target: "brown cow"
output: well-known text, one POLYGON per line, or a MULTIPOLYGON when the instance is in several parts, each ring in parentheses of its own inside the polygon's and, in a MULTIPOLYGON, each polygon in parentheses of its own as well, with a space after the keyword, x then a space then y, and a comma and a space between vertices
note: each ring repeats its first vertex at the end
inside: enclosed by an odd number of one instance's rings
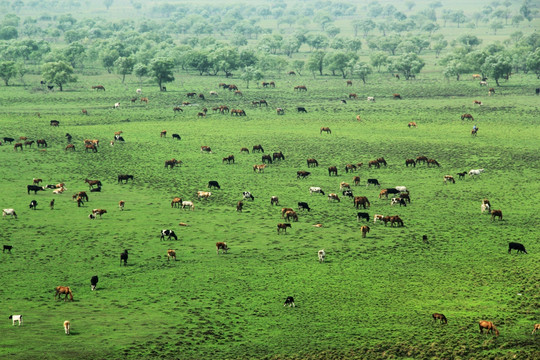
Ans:
POLYGON ((363 206, 364 209, 370 206, 370 203, 366 196, 358 196, 354 198, 354 205, 357 210, 361 204, 362 207, 363 206))
POLYGON ((352 86, 353 84, 351 80, 347 80, 346 82, 346 86, 352 86))
POLYGON ((279 235, 280 231, 282 231, 286 233, 286 229, 289 228, 291 228, 291 224, 289 223, 280 223, 278 224, 277 225, 277 232, 279 235))
POLYGON ((501 210, 492 210, 491 213, 491 221, 492 221, 496 218, 494 217, 498 217, 500 221, 503 219, 503 215, 501 210))
POLYGON ((362 234, 362 238, 366 238, 367 234, 368 232, 369 234, 370 228, 367 226, 365 225, 361 227, 360 230, 362 234))
POLYGON ((499 332, 498 330, 493 323, 493 322, 481 320, 480 322, 479 320, 479 325, 480 333, 482 334, 484 329, 486 329, 486 335, 489 333, 495 333, 496 336, 499 336, 499 332))
POLYGON ((222 250, 222 253, 227 253, 227 252, 229 249, 226 242, 217 242, 216 245, 217 254, 219 255, 219 250, 222 250))

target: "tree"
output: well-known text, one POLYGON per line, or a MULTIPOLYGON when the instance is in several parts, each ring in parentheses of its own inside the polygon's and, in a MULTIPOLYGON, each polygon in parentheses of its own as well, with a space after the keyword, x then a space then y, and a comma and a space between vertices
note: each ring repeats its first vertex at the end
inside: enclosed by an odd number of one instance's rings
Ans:
POLYGON ((313 74, 317 71, 319 71, 319 73, 322 77, 323 73, 324 59, 326 55, 326 53, 322 51, 317 51, 313 52, 308 60, 307 65, 307 69, 313 73, 313 74))
POLYGON ((7 40, 16 39, 18 36, 18 32, 16 28, 12 26, 5 26, 1 28, 0 29, 0 40, 7 40))
POLYGON ((348 54, 341 52, 335 52, 327 56, 325 60, 329 70, 335 75, 336 70, 337 71, 341 72, 343 78, 345 79, 347 74, 346 71, 349 66, 350 61, 356 57, 352 54, 348 54))
POLYGON ((446 78, 455 77, 458 82, 462 74, 468 72, 470 68, 467 63, 463 61, 462 57, 458 54, 452 54, 447 56, 441 60, 441 65, 446 66, 443 70, 443 74, 446 78))
POLYGON ((511 63, 511 59, 507 55, 498 53, 487 57, 482 67, 482 72, 486 74, 492 78, 496 81, 497 86, 500 86, 499 79, 505 77, 507 80, 512 69, 511 63))
POLYGON ((109 10, 110 6, 113 4, 113 0, 104 0, 104 5, 105 5, 107 10, 109 10))
POLYGON ((118 57, 114 63, 115 68, 116 66, 117 72, 118 74, 122 75, 122 83, 124 83, 125 77, 128 74, 132 74, 135 63, 135 59, 132 57, 118 57))
POLYGON ((451 17, 452 21, 456 23, 459 29, 460 25, 460 24, 464 23, 467 19, 467 18, 465 15, 463 10, 454 11, 451 17))
POLYGON ((368 75, 372 74, 373 71, 370 65, 364 62, 357 62, 353 67, 352 71, 354 75, 358 75, 361 80, 362 80, 364 85, 366 84, 367 79, 368 75))
POLYGON ((490 22, 489 27, 493 31, 495 35, 497 34, 497 30, 503 29, 504 27, 502 21, 495 20, 495 21, 490 22))
POLYGON ((42 76, 45 82, 56 84, 59 87, 60 91, 63 91, 63 85, 72 82, 76 82, 77 78, 73 74, 74 71, 71 65, 64 61, 59 61, 55 62, 51 62, 45 63, 42 67, 42 76))
POLYGON ((0 76, 4 81, 6 86, 9 86, 9 80, 17 75, 17 71, 16 66, 14 61, 3 61, 1 62, 0 63, 0 76))
POLYGON ((537 79, 540 79, 540 48, 537 48, 534 52, 529 54, 526 61, 527 70, 535 73, 537 77, 537 79))
POLYGON ((438 58, 440 54, 440 52, 448 46, 448 41, 444 39, 442 39, 437 41, 433 44, 432 48, 436 53, 436 57, 438 58))
POLYGON ((101 52, 100 57, 103 65, 109 74, 111 73, 116 61, 119 57, 119 52, 115 49, 105 49, 105 50, 101 52))
POLYGON ((203 75, 203 74, 208 72, 212 65, 209 56, 208 52, 204 50, 191 50, 186 53, 184 57, 185 59, 185 66, 195 69, 199 72, 199 75, 203 75))
POLYGON ((149 70, 149 75, 155 78, 159 86, 160 90, 163 88, 162 85, 164 83, 171 82, 175 80, 173 75, 174 63, 173 59, 161 57, 153 59, 150 63, 149 70))
POLYGON ((370 56, 371 65, 377 68, 377 71, 380 72, 380 70, 381 66, 386 65, 388 62, 388 56, 385 52, 379 51, 375 52, 373 52, 370 56))
POLYGON ((142 78, 148 76, 149 72, 149 70, 147 66, 143 64, 139 63, 135 65, 133 70, 135 74, 138 78, 141 85, 142 87, 142 78))
POLYGON ((224 72, 227 78, 231 76, 233 71, 237 69, 240 65, 240 58, 237 49, 230 47, 222 47, 214 52, 211 57, 211 60, 214 64, 214 69, 224 72))
POLYGON ((292 65, 293 70, 301 76, 301 71, 302 73, 305 63, 305 61, 301 60, 293 60, 291 65, 292 65))
POLYGON ((411 75, 415 75, 419 73, 426 63, 414 53, 409 53, 397 57, 393 59, 391 65, 391 69, 400 72, 404 75, 407 81, 411 76, 411 75))
POLYGON ((401 38, 398 36, 391 36, 389 37, 384 37, 383 39, 379 39, 379 47, 381 50, 388 51, 391 55, 395 55, 395 52, 401 42, 401 38))
POLYGON ((511 22, 515 27, 519 27, 519 24, 524 21, 524 17, 521 15, 514 15, 512 18, 511 22))
POLYGON ((254 68, 254 67, 250 66, 246 66, 243 70, 241 76, 240 76, 242 80, 246 81, 246 88, 249 88, 249 82, 253 80, 257 82, 263 78, 263 75, 260 70, 254 68))

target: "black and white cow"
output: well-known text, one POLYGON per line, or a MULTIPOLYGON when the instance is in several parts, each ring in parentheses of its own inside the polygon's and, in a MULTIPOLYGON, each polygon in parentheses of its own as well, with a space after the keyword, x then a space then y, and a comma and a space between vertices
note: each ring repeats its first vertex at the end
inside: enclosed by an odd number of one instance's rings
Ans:
POLYGON ((310 194, 317 193, 319 193, 323 195, 325 195, 324 191, 319 187, 311 187, 309 188, 310 194))
POLYGON ((29 208, 35 210, 36 210, 37 205, 37 201, 36 200, 32 200, 30 204, 29 203, 29 208))
POLYGON ((292 296, 288 296, 285 301, 284 303, 284 307, 285 306, 289 305, 289 307, 295 307, 294 298, 292 296))
POLYGON ((342 192, 343 196, 345 196, 350 198, 354 198, 354 196, 352 190, 345 190, 342 192))
POLYGON ((173 230, 172 230, 165 229, 161 231, 161 235, 160 240, 164 240, 166 235, 167 237, 167 239, 170 240, 171 238, 171 237, 175 239, 173 240, 178 240, 177 236, 173 230))
POLYGON ((244 199, 249 199, 253 201, 254 200, 254 196, 249 192, 245 191, 241 194, 243 194, 243 199, 246 200, 244 199))
POLYGON ((308 204, 307 202, 298 202, 298 209, 301 210, 308 210, 308 213, 311 209, 308 204))
POLYGON ((96 288, 98 281, 99 280, 97 275, 93 276, 92 275, 91 282, 91 289, 93 292, 96 288))

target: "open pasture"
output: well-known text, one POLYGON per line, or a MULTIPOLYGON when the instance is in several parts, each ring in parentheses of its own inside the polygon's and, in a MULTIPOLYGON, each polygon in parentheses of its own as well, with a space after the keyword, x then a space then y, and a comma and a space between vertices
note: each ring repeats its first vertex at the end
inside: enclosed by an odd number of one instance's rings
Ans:
POLYGON ((72 358, 286 359, 375 358, 538 358, 538 338, 530 334, 538 319, 538 213, 538 97, 534 96, 533 76, 515 76, 492 96, 475 81, 448 82, 427 76, 407 82, 376 74, 367 86, 356 80, 351 88, 341 78, 277 77, 275 90, 251 83, 248 90, 240 79, 181 76, 180 85, 167 84, 167 93, 145 85, 141 95, 136 94, 137 84, 121 85, 107 77, 84 77, 66 92, 45 91, 39 86, 1 88, 0 137, 46 139, 48 148, 26 147, 15 152, 12 144, 2 142, 0 157, 2 164, 0 206, 17 210, 18 219, 1 219, 2 242, 14 248, 0 255, 0 296, 4 319, 1 325, 0 356, 11 359, 58 358, 57 350, 72 358), (379 198, 380 189, 407 186, 411 201, 406 207, 390 204, 390 198, 379 198), (65 183, 66 192, 56 195, 49 190, 26 194, 33 178, 43 178, 42 185, 65 183), (367 196, 372 206, 358 210, 340 190, 340 182, 350 183, 354 196, 367 196), (299 217, 285 233, 277 233, 282 207, 294 208, 299 217), (282 151, 284 158, 255 173, 252 165, 261 164, 263 153, 251 151, 259 143, 267 155, 282 151), (492 320, 500 331, 500 337, 479 334, 478 320, 492 320), (401 216, 404 227, 373 223, 374 214, 401 216), (479 210, 484 197, 504 213, 502 222, 479 210), (54 301, 54 288, 60 285, 72 288, 74 302, 54 301), (441 166, 405 166, 405 160, 423 156, 437 160, 441 166), (220 105, 246 110, 246 117, 223 115, 210 109, 220 105), (175 196, 194 203, 194 210, 170 207, 175 196), (525 244, 528 254, 507 253, 510 241, 525 244), (221 81, 238 85, 243 97, 217 87, 221 81), (83 139, 99 139, 98 152, 85 152, 83 139), (79 208, 71 195, 86 190, 90 199, 79 208), (102 192, 90 192, 85 179, 101 180, 102 192), (243 212, 235 211, 244 191, 250 191, 255 200, 244 200, 243 212), (456 173, 485 168, 481 175, 459 179, 456 173), (389 165, 370 169, 367 162, 383 156, 389 165), (12 326, 8 315, 24 314, 24 326, 12 326), (443 313, 449 319, 445 326, 432 321, 431 313, 443 313), (159 239, 162 229, 174 230, 179 240, 159 239), (231 250, 217 256, 215 242, 226 242, 231 250), (66 133, 72 134, 75 151, 66 151, 66 133), (287 296, 294 296, 296 308, 282 307, 287 296), (108 144, 120 130, 126 143, 108 144), (163 162, 174 158, 183 162, 169 170, 163 162), (364 166, 346 174, 344 166, 362 162, 364 166), (206 100, 186 98, 187 92, 204 93, 206 100), (108 212, 90 221, 88 215, 97 208, 108 212), (176 249, 177 262, 167 260, 167 249, 176 249), (71 335, 66 337, 62 325, 66 319, 71 322, 71 335), (358 211, 370 213, 370 222, 356 219, 358 211), (118 174, 134 175, 125 185, 118 182, 118 174), (96 292, 90 290, 90 277, 99 275, 96 292), (120 253, 129 250, 127 266, 120 265, 120 253), (378 179, 382 187, 366 186, 368 177, 378 179), (308 202, 311 212, 298 210, 297 202, 308 202), (371 227, 365 239, 359 234, 362 224, 371 227), (197 191, 211 191, 208 199, 197 199, 197 191), (306 159, 315 158, 320 166, 308 168, 306 159), (251 105, 251 101, 267 100, 269 107, 251 105), (318 262, 317 251, 325 249, 325 262, 318 262), (309 187, 321 187, 325 194, 309 193, 309 187), (296 179, 300 170, 312 172, 305 179, 296 179), (218 181, 221 189, 207 189, 211 180, 218 181), (328 193, 337 193, 341 201, 328 201, 328 193), (279 196, 279 206, 270 205, 270 196, 279 196), (337 166, 338 176, 329 176, 329 166, 337 166), (444 175, 453 175, 455 183, 443 183, 444 175), (476 138, 469 135, 474 124, 480 129, 476 138), (475 120, 460 120, 463 113, 471 113, 475 120), (294 92, 297 85, 306 85, 307 92, 294 92), (204 118, 196 116, 205 106, 209 110, 204 118), (27 206, 34 198, 38 203, 36 211, 27 206), (200 152, 201 145, 211 147, 212 153, 200 152), (353 176, 360 176, 360 186, 353 186, 353 176), (285 109, 285 115, 276 115, 277 106, 285 109), (51 119, 60 121, 58 128, 49 125, 51 119), (119 210, 118 201, 125 200, 125 210, 119 210), (91 90, 100 83, 107 91, 91 90), (234 164, 222 161, 234 154, 234 164), (331 133, 320 132, 320 127, 330 127, 331 133), (184 112, 172 112, 179 105, 184 112), (302 105, 308 113, 296 111, 302 105), (239 153, 245 146, 251 153, 239 153))

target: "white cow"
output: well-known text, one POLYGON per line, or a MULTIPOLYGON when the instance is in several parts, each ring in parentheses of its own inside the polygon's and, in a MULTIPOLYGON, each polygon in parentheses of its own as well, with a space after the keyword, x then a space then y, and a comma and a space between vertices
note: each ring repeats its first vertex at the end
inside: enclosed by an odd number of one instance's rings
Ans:
POLYGON ((65 334, 69 335, 70 333, 70 321, 66 321, 68 320, 64 321, 64 324, 65 334))
POLYGON ((484 169, 473 169, 469 171, 468 175, 471 176, 480 175, 483 171, 484 173, 484 169))
POLYGON ((490 212, 490 205, 486 203, 482 203, 481 206, 481 211, 483 214, 486 210, 489 214, 490 212))
POLYGON ((12 319, 12 324, 15 325, 15 321, 19 321, 18 322, 19 327, 23 322, 22 315, 11 315, 10 314, 9 319, 12 319))
POLYGON ((318 256, 319 262, 324 262, 325 254, 325 253, 324 249, 322 249, 318 251, 318 256))
POLYGON ((182 209, 187 208, 185 207, 190 207, 192 211, 193 209, 194 211, 194 205, 192 201, 183 201, 182 204, 182 209))
POLYGON ((118 102, 114 104, 114 108, 117 109, 119 108, 120 104, 119 102, 118 102))
POLYGON ((367 101, 370 102, 375 102, 375 98, 373 97, 367 97, 367 101))
POLYGON ((136 90, 136 93, 140 95, 142 92, 142 88, 141 90, 140 88, 136 90))
POLYGON ((323 195, 325 195, 324 191, 319 187, 311 187, 309 188, 310 194, 317 193, 319 193, 323 195))
POLYGON ((17 219, 17 215, 14 209, 10 208, 8 209, 3 209, 3 218, 5 218, 7 216, 11 216, 17 219))
POLYGON ((401 192, 408 193, 409 193, 409 192, 406 186, 396 186, 395 189, 401 192))

